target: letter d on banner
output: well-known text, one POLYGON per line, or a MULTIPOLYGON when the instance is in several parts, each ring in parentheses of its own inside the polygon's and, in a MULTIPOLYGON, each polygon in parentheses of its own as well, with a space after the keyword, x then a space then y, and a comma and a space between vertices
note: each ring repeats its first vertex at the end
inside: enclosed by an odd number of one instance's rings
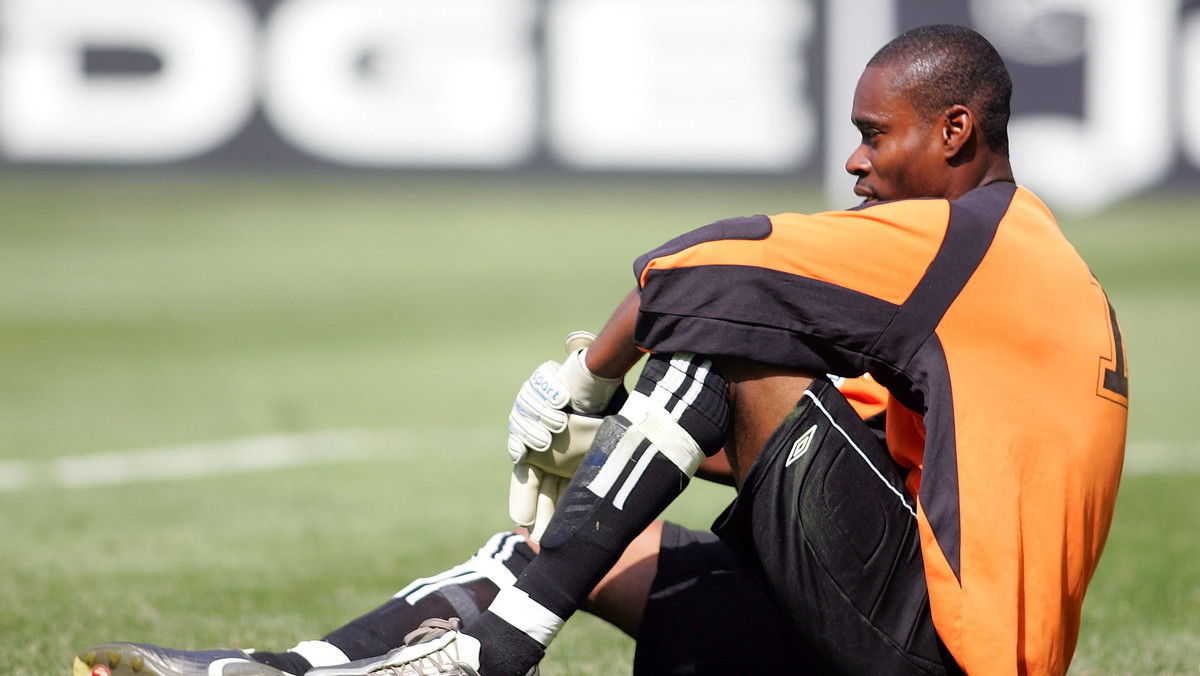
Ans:
POLYGON ((0 44, 0 148, 5 156, 24 161, 166 162, 197 156, 225 142, 243 126, 254 108, 253 70, 256 16, 242 0, 0 0, 0 24, 6 32, 0 44), (151 53, 163 64, 155 73, 87 75, 82 58, 87 48, 125 49, 151 53))

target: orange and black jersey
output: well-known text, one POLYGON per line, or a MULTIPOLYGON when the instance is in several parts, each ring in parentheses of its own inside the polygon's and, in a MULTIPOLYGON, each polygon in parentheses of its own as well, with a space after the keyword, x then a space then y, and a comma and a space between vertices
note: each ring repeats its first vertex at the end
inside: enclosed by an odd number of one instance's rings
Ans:
POLYGON ((1060 231, 1048 209, 1031 192, 1004 181, 978 188, 957 200, 919 199, 870 204, 856 209, 811 215, 789 214, 730 219, 695 230, 639 258, 634 265, 642 295, 635 339, 645 350, 735 356, 806 371, 855 377, 867 372, 888 389, 887 439, 890 452, 909 472, 908 487, 916 498, 931 609, 940 636, 968 673, 1065 673, 1076 643, 1082 600, 1108 532, 1123 459, 1128 394, 1125 361, 1115 315, 1097 281, 1060 231))

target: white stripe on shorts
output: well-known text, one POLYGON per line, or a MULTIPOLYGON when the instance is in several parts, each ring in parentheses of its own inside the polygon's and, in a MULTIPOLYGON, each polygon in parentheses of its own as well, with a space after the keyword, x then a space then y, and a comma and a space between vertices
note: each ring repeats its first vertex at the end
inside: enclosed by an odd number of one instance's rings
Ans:
POLYGON ((915 518, 917 517, 916 511, 908 502, 904 494, 889 482, 882 473, 871 461, 845 430, 836 422, 831 414, 810 390, 806 390, 803 395, 812 400, 832 425, 867 464, 873 472, 888 489, 898 497, 906 510, 915 518))

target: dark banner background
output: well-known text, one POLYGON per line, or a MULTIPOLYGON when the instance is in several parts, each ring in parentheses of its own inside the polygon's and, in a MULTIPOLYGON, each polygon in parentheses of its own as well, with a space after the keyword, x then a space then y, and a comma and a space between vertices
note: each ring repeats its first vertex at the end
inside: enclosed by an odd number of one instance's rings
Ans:
POLYGON ((1014 77, 1013 160, 1023 181, 1059 205, 1092 209, 1156 187, 1192 187, 1200 181, 1200 0, 1097 0, 1030 3, 984 0, 933 3, 907 0, 523 0, 0 0, 0 167, 180 167, 269 170, 660 172, 781 175, 831 183, 857 138, 846 117, 856 74, 874 49, 901 30, 927 23, 964 23, 986 34, 1004 55, 1014 77))

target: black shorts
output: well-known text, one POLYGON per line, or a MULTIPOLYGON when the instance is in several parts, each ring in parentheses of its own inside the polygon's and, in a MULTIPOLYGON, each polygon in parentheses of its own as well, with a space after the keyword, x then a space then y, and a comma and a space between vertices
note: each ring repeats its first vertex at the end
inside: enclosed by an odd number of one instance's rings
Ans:
POLYGON ((635 675, 700 674, 726 675, 759 673, 780 674, 806 673, 804 665, 816 664, 813 658, 795 639, 790 623, 776 607, 751 570, 736 559, 727 545, 711 532, 690 530, 667 522, 663 530, 657 571, 638 632, 633 670, 635 675))
POLYGON ((634 672, 648 674, 695 673, 961 674, 935 633, 930 614, 913 501, 904 488, 903 473, 838 391, 827 381, 818 379, 771 437, 747 476, 740 494, 714 527, 720 538, 671 526, 664 530, 658 571, 639 633, 634 672))

